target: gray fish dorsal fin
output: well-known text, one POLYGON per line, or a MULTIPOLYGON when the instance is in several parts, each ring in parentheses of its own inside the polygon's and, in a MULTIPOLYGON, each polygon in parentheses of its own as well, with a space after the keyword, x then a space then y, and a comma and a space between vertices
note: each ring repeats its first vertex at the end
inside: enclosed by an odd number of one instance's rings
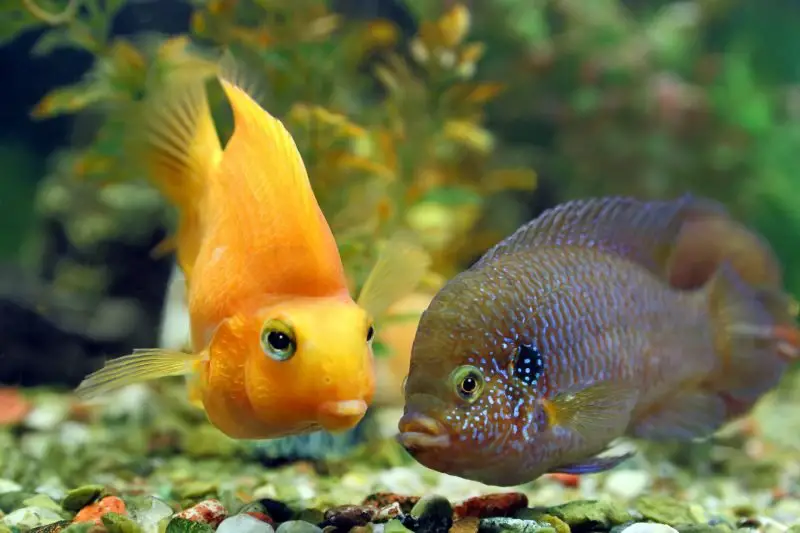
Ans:
POLYGON ((727 218, 726 212, 721 204, 711 200, 701 199, 687 194, 674 200, 643 201, 627 197, 609 197, 574 200, 544 211, 540 216, 521 227, 486 253, 472 268, 480 268, 500 257, 546 245, 590 247, 613 253, 639 264, 661 277, 666 277, 670 260, 682 228, 687 221, 706 217, 727 218))

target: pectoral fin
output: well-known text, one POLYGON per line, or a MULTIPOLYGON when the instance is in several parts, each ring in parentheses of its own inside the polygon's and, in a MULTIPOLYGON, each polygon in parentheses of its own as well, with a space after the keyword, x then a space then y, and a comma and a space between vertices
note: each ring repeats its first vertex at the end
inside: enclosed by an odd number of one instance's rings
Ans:
POLYGON ((542 400, 542 404, 547 415, 549 425, 554 428, 578 433, 585 441, 602 440, 609 441, 622 435, 628 426, 633 408, 638 397, 638 391, 630 385, 613 382, 599 382, 574 391, 560 394, 549 400, 542 400))
POLYGON ((188 375, 195 371, 196 364, 203 360, 203 354, 188 354, 180 351, 160 349, 135 350, 132 354, 108 361, 105 366, 86 377, 74 392, 83 399, 90 399, 118 389, 131 384, 173 376, 188 375))
POLYGON ((398 232, 385 244, 359 295, 358 304, 374 317, 380 317, 395 302, 415 289, 427 271, 430 264, 430 257, 424 249, 419 245, 411 234, 398 232))

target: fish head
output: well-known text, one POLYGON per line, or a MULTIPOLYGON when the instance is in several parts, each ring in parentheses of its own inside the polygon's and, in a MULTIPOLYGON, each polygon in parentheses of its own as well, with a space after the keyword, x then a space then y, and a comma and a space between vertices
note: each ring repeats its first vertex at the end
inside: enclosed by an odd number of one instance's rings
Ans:
POLYGON ((239 347, 227 350, 245 353, 240 365, 242 386, 253 413, 263 427, 268 428, 271 435, 287 435, 323 429, 334 432, 351 429, 363 418, 374 394, 375 384, 372 342, 374 331, 371 317, 351 300, 344 298, 298 298, 259 308, 250 319, 244 321, 236 336, 239 347))
POLYGON ((493 281, 480 278, 468 271, 454 278, 439 292, 422 315, 412 349, 409 373, 404 386, 405 406, 399 425, 398 441, 420 463, 437 471, 494 485, 508 486, 526 482, 544 473, 555 462, 560 451, 560 438, 548 425, 542 387, 520 378, 515 369, 523 334, 513 318, 520 303, 513 300, 491 297, 504 287, 492 286, 493 281))

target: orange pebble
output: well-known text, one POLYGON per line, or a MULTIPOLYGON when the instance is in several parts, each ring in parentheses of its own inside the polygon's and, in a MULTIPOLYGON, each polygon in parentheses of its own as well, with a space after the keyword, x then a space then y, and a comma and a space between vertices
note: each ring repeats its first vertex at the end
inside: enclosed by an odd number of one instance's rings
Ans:
POLYGON ((120 514, 126 514, 126 507, 124 501, 115 496, 106 496, 100 500, 81 509, 74 518, 73 523, 90 522, 97 524, 102 524, 101 517, 106 514, 112 512, 120 514))
POLYGON ((558 473, 553 473, 546 476, 566 487, 575 488, 579 486, 580 482, 580 477, 574 474, 558 473))

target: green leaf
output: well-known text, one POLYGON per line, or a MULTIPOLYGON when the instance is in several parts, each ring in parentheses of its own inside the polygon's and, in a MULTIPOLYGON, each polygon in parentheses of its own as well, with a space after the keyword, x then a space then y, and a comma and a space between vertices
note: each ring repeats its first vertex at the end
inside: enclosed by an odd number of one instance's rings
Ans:
POLYGON ((382 358, 389 357, 394 353, 392 349, 389 345, 383 343, 375 340, 372 347, 374 356, 378 358, 382 358))
POLYGON ((56 89, 47 94, 36 106, 31 113, 32 118, 36 119, 49 118, 64 114, 70 114, 83 109, 107 97, 108 93, 106 89, 94 83, 81 82, 77 84, 56 89))
POLYGON ((469 188, 454 186, 445 186, 429 190, 421 199, 421 201, 435 203, 447 206, 455 206, 467 204, 474 204, 478 205, 482 203, 482 199, 481 195, 469 188))
POLYGON ((40 57, 48 55, 58 48, 66 48, 77 47, 73 39, 68 28, 62 27, 49 30, 43 33, 33 46, 30 54, 36 57, 40 57))

